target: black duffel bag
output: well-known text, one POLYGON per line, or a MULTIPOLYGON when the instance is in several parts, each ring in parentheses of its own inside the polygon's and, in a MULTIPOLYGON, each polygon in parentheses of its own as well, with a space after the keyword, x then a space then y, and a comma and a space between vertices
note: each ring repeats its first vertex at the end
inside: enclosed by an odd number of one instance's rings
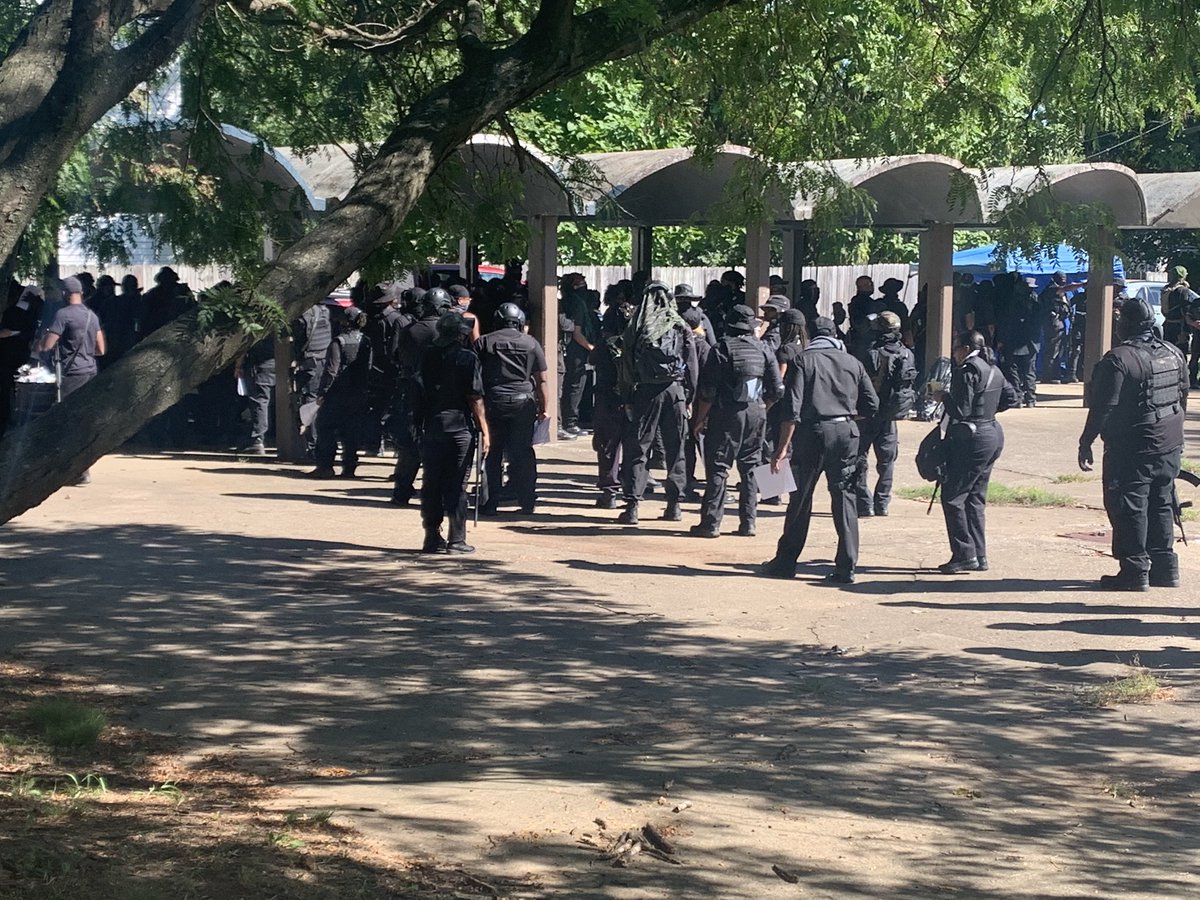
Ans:
POLYGON ((915 462, 919 475, 925 480, 931 482, 941 482, 943 478, 946 464, 946 443, 941 430, 941 425, 939 422, 922 440, 918 447, 915 462))

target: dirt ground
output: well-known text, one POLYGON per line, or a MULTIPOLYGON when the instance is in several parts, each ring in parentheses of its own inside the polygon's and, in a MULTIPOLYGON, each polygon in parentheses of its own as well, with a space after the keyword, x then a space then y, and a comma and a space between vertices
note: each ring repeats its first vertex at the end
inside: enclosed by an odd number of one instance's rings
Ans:
MULTIPOLYGON (((635 532, 593 506, 594 459, 583 441, 543 449, 541 506, 534 516, 502 515, 471 530, 474 558, 421 557, 418 511, 388 506, 390 460, 368 460, 355 481, 306 482, 295 467, 220 455, 114 455, 97 464, 90 487, 69 488, 0 531, 0 658, 114 687, 124 699, 113 719, 178 741, 183 766, 210 758, 299 772, 267 807, 322 812, 396 858, 463 865, 485 876, 537 885, 534 895, 570 897, 1192 897, 1200 894, 1197 668, 1200 663, 1200 549, 1180 546, 1185 587, 1142 594, 1100 593, 1094 579, 1110 571, 1098 478, 1070 482, 1083 415, 1076 388, 1053 388, 1043 407, 1003 415, 1008 444, 993 480, 1067 494, 1075 505, 1056 509, 997 507, 989 511, 990 572, 946 578, 930 570, 949 556, 941 516, 918 501, 896 500, 889 518, 863 521, 859 584, 825 587, 835 541, 827 514, 815 520, 803 570, 793 583, 758 578, 755 566, 772 555, 783 507, 764 507, 757 538, 690 539, 682 532, 699 518, 692 504, 682 526, 654 520, 662 505, 650 500, 635 532), (1145 666, 1169 691, 1155 702, 1094 707, 1085 692, 1131 672, 1145 666), (617 868, 596 849, 647 823, 658 827, 675 852, 639 855, 617 868)), ((910 458, 926 426, 902 422, 900 485, 920 485, 910 458)), ((1189 456, 1200 458, 1200 420, 1191 421, 1189 456)))

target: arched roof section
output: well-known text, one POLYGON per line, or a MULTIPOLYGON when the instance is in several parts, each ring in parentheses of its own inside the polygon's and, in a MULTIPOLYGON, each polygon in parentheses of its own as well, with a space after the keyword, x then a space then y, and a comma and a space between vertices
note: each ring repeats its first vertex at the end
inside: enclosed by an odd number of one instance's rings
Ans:
MULTIPOLYGON (((874 200, 875 210, 869 223, 854 222, 846 224, 868 224, 884 227, 916 227, 935 223, 960 225, 981 223, 983 219, 983 197, 976 180, 960 162, 950 157, 931 154, 922 154, 861 160, 833 160, 828 163, 829 169, 849 187, 863 190, 874 200)), ((811 204, 799 196, 793 207, 798 219, 806 212, 811 215, 811 204)))
POLYGON ((1111 163, 1078 163, 1080 164, 990 169, 980 173, 986 187, 990 217, 994 218, 1011 200, 1011 192, 1039 194, 1046 191, 1056 201, 1072 205, 1101 205, 1109 210, 1118 226, 1142 226, 1146 224, 1147 204, 1138 176, 1127 167, 1111 163))
MULTIPOLYGON (((518 145, 500 135, 479 134, 474 136, 457 151, 457 187, 466 202, 481 199, 486 185, 497 186, 510 184, 515 180, 523 189, 513 208, 513 215, 520 217, 539 215, 567 216, 572 213, 571 197, 559 176, 560 165, 556 161, 528 145, 518 145)), ((357 179, 351 155, 356 148, 336 145, 320 145, 308 154, 281 147, 279 152, 286 157, 313 191, 332 205, 345 197, 357 179)))
POLYGON ((588 154, 582 157, 594 170, 596 185, 584 195, 595 206, 598 219, 620 224, 677 225, 706 221, 724 203, 731 199, 727 189, 748 166, 761 165, 748 148, 725 144, 711 157, 697 157, 691 148, 679 148, 588 154))
POLYGON ((256 135, 232 125, 222 124, 220 128, 221 138, 230 157, 241 167, 254 170, 253 174, 260 179, 268 182, 290 193, 298 189, 303 194, 309 211, 322 213, 325 209, 324 199, 315 193, 308 182, 286 154, 268 144, 256 135))
POLYGON ((1200 229, 1200 172, 1177 172, 1171 173, 1139 174, 1137 178, 1142 188, 1147 208, 1146 225, 1152 228, 1200 229))

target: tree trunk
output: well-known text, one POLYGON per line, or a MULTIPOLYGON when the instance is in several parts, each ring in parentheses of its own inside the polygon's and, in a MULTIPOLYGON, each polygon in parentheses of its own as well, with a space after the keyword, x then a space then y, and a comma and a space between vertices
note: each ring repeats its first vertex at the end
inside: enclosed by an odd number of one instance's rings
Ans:
MULTIPOLYGON (((547 0, 527 35, 510 48, 478 55, 462 73, 421 100, 397 126, 343 203, 326 216, 319 226, 287 250, 266 271, 256 290, 281 302, 292 320, 343 282, 370 253, 392 237, 415 204, 436 168, 473 134, 497 116, 558 83, 601 62, 626 56, 644 47, 648 41, 701 18, 731 0, 669 0, 662 4, 661 26, 653 29, 612 15, 604 8, 573 17, 570 3, 547 0)), ((121 446, 149 419, 173 405, 181 396, 233 362, 255 339, 244 334, 200 336, 194 311, 155 332, 112 367, 32 424, 0 442, 0 524, 43 501, 61 486, 74 481, 101 456, 121 446)))

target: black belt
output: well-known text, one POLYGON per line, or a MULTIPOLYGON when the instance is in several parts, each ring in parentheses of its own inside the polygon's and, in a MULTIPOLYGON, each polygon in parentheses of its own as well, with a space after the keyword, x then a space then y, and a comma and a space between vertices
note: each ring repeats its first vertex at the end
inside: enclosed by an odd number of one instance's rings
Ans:
POLYGON ((994 416, 989 418, 973 418, 967 419, 951 420, 950 425, 973 424, 984 424, 993 423, 997 422, 994 416))
POLYGON ((822 417, 817 417, 812 419, 804 420, 806 424, 842 423, 849 422, 853 419, 851 416, 842 415, 844 416, 822 417))
POLYGON ((490 398, 493 402, 506 401, 516 402, 536 399, 534 394, 530 393, 522 393, 520 394, 493 394, 490 398))

